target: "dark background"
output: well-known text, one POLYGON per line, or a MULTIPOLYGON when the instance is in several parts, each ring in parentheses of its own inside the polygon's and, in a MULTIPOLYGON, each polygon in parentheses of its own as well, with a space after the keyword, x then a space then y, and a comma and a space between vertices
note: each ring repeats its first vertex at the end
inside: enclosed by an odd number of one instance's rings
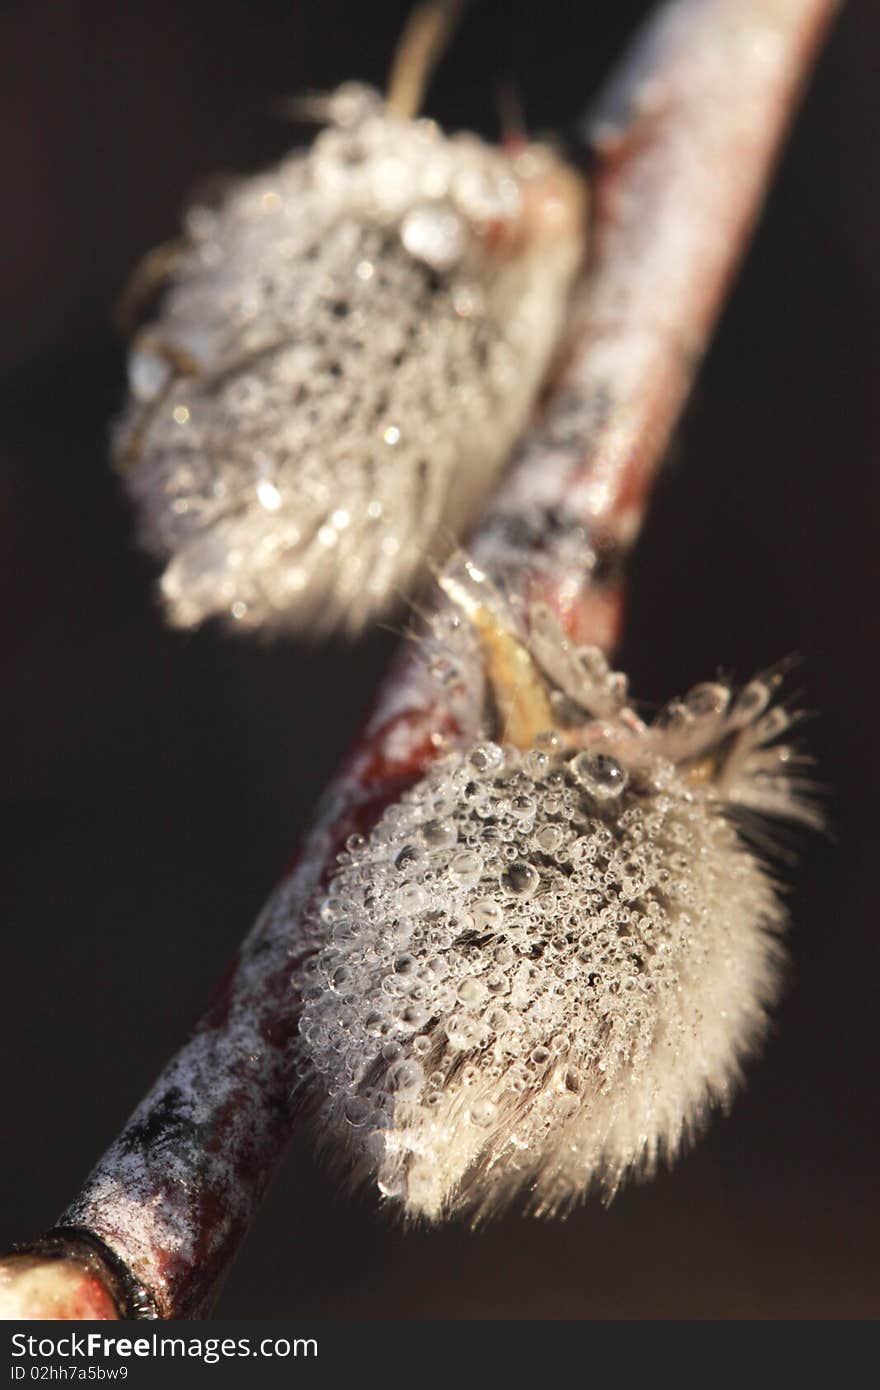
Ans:
MULTIPOLYGON (((4 1118, 0 1246, 49 1226, 188 1028, 308 822, 309 810, 361 719, 394 640, 378 632, 355 648, 249 644, 209 630, 186 636, 164 630, 151 593, 153 568, 132 546, 130 516, 107 466, 107 423, 121 401, 124 356, 109 327, 112 300, 145 249, 174 233, 187 190, 203 175, 274 160, 297 134, 271 111, 276 97, 355 76, 380 83, 406 5, 329 2, 126 3, 23 0, 0 9, 0 166, 3 188, 0 479, 2 809, 4 1118)), ((803 658, 794 679, 815 716, 804 733, 830 786, 834 840, 808 840, 792 894, 791 972, 774 1033, 733 1110, 672 1173, 556 1225, 509 1217, 476 1236, 459 1226, 406 1237, 333 1189, 301 1142, 285 1164, 227 1286, 219 1312, 246 1317, 874 1317, 880 1310, 877 1077, 880 958, 877 888, 880 799, 877 626, 880 513, 871 393, 878 308, 877 91, 880 9, 850 0, 823 57, 751 251, 677 439, 634 561, 624 661, 638 695, 657 702, 724 667, 744 677, 794 651, 803 658)), ((491 4, 477 4, 431 94, 431 115, 494 133, 493 78, 512 67, 532 126, 557 124, 584 104, 644 4, 491 4)))

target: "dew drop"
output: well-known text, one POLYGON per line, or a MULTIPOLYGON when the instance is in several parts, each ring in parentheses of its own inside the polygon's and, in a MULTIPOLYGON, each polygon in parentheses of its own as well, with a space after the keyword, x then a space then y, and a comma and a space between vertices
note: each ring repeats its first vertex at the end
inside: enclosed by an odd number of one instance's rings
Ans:
POLYGON ((456 1014, 449 1019, 446 1025, 446 1032, 449 1045, 453 1050, 465 1050, 475 1046, 479 1037, 479 1027, 475 1019, 465 1014, 456 1014))
POLYGON ((401 225, 401 242, 409 254, 441 273, 450 270, 462 256, 466 243, 465 224, 452 208, 441 203, 416 206, 407 213, 401 225))
POLYGON ((497 744, 487 743, 478 746, 473 749, 469 757, 469 761, 472 767, 479 772, 492 771, 499 769, 504 761, 503 750, 497 744))
POLYGON ((132 392, 140 401, 150 402, 158 397, 170 378, 171 370, 168 363, 156 354, 146 349, 136 349, 131 355, 128 366, 129 385, 132 392))
POLYGON ((411 844, 406 844, 400 851, 394 859, 395 867, 402 871, 409 869, 418 867, 424 857, 423 853, 418 846, 411 844))
POLYGON ((697 719, 722 714, 726 709, 729 702, 730 693, 727 687, 718 683, 707 682, 696 686, 688 693, 685 699, 685 706, 697 719))
POLYGON ((401 1008, 399 1014, 400 1021, 406 1028, 414 1030, 423 1026, 428 1017, 428 1011, 424 1006, 418 1003, 407 1002, 401 1008))
POLYGON ((425 842, 431 849, 440 849, 450 847, 457 842, 458 834, 455 822, 450 819, 434 819, 425 823, 422 830, 422 834, 425 842))
POLYGON ((386 1197, 393 1198, 402 1196, 406 1190, 406 1184, 404 1172, 397 1166, 392 1167, 383 1167, 378 1176, 377 1183, 380 1192, 386 1197))
POLYGON ((487 991, 483 982, 474 976, 467 976, 460 984, 457 991, 459 999, 469 1007, 474 1007, 480 1004, 485 999, 487 991))
POLYGON ((604 802, 615 799, 622 794, 628 784, 628 774, 617 760, 607 755, 588 752, 581 752, 575 756, 570 765, 574 776, 584 789, 596 800, 604 802))
POLYGON ((407 883, 399 890, 398 900, 403 910, 408 913, 417 913, 425 907, 428 901, 428 895, 424 887, 417 883, 407 883))
POLYGON ((524 899, 533 896, 540 883, 540 875, 533 866, 523 861, 518 861, 509 865, 500 876, 501 886, 509 893, 524 899))
POLYGON ((472 851, 464 850, 456 854, 451 861, 449 867, 450 876, 464 887, 471 886, 478 882, 483 870, 483 862, 479 855, 472 851))
POLYGON ((471 906, 471 911, 475 926, 479 930, 485 930, 496 931, 501 929, 504 919, 504 914, 501 905, 494 899, 489 897, 476 900, 471 906))
POLYGON ((424 1084, 424 1071, 420 1063, 411 1059, 403 1059, 395 1063, 390 1069, 388 1075, 388 1083, 397 1098, 403 1100, 412 1100, 417 1098, 424 1084))
POLYGON ((480 1098, 470 1107, 469 1116, 472 1123, 481 1128, 487 1128, 492 1124, 497 1108, 495 1103, 488 1098, 480 1098))
POLYGON ((348 1122, 354 1127, 359 1127, 364 1125, 372 1113, 372 1106, 368 1100, 360 1096, 353 1096, 345 1102, 345 1116, 348 1122))
POLYGON ((559 825, 548 824, 541 827, 535 834, 535 842, 539 849, 548 854, 554 853, 562 846, 564 839, 563 829, 559 825))

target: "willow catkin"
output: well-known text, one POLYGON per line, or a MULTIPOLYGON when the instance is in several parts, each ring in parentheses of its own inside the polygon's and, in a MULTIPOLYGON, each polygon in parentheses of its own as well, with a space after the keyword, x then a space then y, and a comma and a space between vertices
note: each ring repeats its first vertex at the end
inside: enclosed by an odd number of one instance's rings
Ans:
POLYGON ((772 684, 755 680, 737 693, 724 683, 702 684, 646 726, 627 703, 625 682, 595 649, 576 649, 547 610, 537 605, 521 634, 479 572, 467 567, 448 591, 495 621, 494 634, 438 617, 435 638, 446 654, 437 665, 444 683, 473 683, 474 661, 484 662, 488 685, 514 668, 495 659, 491 647, 513 642, 535 675, 544 686, 553 723, 518 746, 487 717, 488 739, 442 757, 413 789, 388 808, 368 837, 352 836, 333 876, 306 916, 314 951, 303 978, 300 1066, 320 1108, 322 1132, 331 1148, 345 1147, 357 1177, 370 1182, 406 1217, 437 1220, 458 1210, 488 1216, 521 1192, 540 1214, 564 1211, 594 1187, 612 1194, 626 1174, 651 1172, 660 1156, 671 1157, 737 1085, 742 1061, 761 1039, 776 991, 784 917, 771 874, 747 832, 761 814, 815 820, 801 793, 801 762, 778 740, 791 718, 780 706, 769 708, 772 684))
POLYGON ((244 627, 356 630, 402 596, 430 560, 473 516, 526 422, 562 331, 569 288, 584 251, 584 186, 547 148, 501 151, 470 135, 445 136, 433 122, 396 116, 371 90, 348 84, 319 104, 328 124, 310 148, 235 186, 217 208, 194 207, 187 220, 188 243, 173 271, 159 317, 139 333, 130 360, 131 397, 116 433, 116 456, 137 507, 142 541, 166 563, 160 586, 170 620, 187 627, 217 613, 244 627))

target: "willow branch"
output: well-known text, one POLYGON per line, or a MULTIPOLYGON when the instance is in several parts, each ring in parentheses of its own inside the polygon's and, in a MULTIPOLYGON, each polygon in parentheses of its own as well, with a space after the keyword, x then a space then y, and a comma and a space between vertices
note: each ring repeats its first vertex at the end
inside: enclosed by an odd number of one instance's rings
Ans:
MULTIPOLYGON (((575 328, 558 382, 470 545, 481 566, 547 598, 580 640, 611 648, 621 619, 620 560, 639 530, 649 490, 761 202, 782 136, 836 0, 671 0, 638 38, 586 131, 599 157, 593 178, 595 217, 591 259, 576 308, 575 328)), ((206 1014, 94 1170, 47 1240, 0 1264, 0 1306, 7 1316, 90 1316, 193 1317, 209 1310, 297 1122, 290 1044, 297 1027, 297 922, 349 833, 369 831, 385 806, 415 781, 439 751, 473 738, 477 722, 452 721, 412 652, 405 652, 390 675, 366 733, 326 795, 299 858, 238 951, 206 1014), (40 1312, 39 1277, 54 1280, 52 1313, 40 1312)))

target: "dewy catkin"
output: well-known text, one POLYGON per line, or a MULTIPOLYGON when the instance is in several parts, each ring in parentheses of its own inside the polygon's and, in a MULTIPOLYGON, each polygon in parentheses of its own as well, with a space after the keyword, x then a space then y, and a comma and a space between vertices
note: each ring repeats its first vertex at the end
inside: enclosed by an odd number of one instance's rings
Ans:
POLYGON ((241 627, 357 630, 406 594, 430 558, 442 553, 477 511, 527 420, 562 334, 570 289, 585 247, 585 184, 546 147, 521 143, 500 150, 471 135, 446 136, 433 122, 404 117, 369 89, 349 84, 315 104, 327 125, 310 148, 233 187, 217 208, 194 207, 187 218, 185 242, 169 260, 169 283, 158 318, 139 332, 130 358, 130 400, 116 432, 116 458, 137 507, 142 542, 166 562, 160 588, 171 621, 187 627, 219 613, 241 627))
POLYGON ((740 1075, 741 1063, 761 1038, 776 990, 783 914, 762 845, 761 818, 818 819, 803 795, 803 763, 781 739, 792 717, 772 701, 773 681, 755 680, 737 692, 724 682, 701 684, 646 725, 627 702, 626 682, 595 648, 577 648, 542 604, 518 618, 472 562, 458 562, 440 580, 454 606, 437 617, 425 653, 446 688, 484 689, 484 740, 440 758, 417 784, 386 810, 368 837, 352 836, 335 873, 306 916, 314 952, 303 974, 304 1000, 299 1046, 303 1079, 317 1098, 326 1142, 409 1218, 437 1219, 460 1210, 485 1217, 522 1192, 539 1213, 562 1212, 595 1187, 610 1195, 628 1172, 648 1173, 703 1124, 712 1103, 725 1103, 740 1075))

